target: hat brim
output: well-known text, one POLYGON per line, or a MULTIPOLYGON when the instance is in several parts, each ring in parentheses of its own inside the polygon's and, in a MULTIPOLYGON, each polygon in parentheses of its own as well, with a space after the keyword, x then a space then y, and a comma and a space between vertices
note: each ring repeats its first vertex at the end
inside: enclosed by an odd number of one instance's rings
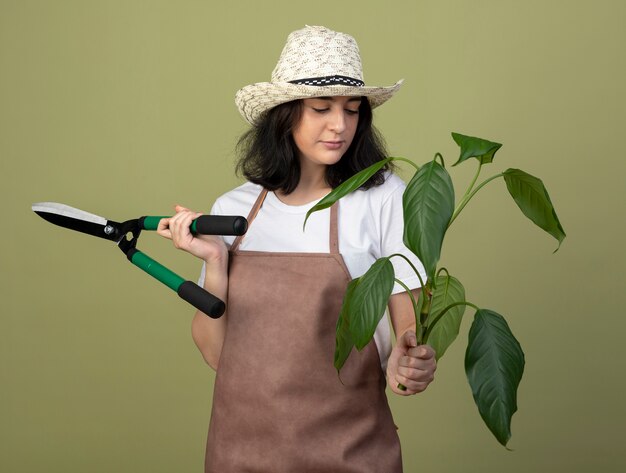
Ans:
POLYGON ((390 87, 355 87, 339 85, 327 86, 320 86, 300 85, 289 83, 264 82, 252 84, 242 88, 236 93, 235 102, 241 114, 250 124, 254 124, 265 112, 278 105, 295 100, 314 97, 347 96, 363 96, 367 97, 372 108, 379 106, 391 98, 401 87, 403 80, 400 80, 390 87))

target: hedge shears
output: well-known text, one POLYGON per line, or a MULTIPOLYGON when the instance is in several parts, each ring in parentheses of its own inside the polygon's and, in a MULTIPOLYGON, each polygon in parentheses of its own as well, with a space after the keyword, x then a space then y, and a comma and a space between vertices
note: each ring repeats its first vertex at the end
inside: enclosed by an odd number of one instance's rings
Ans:
MULTIPOLYGON (((32 205, 32 210, 47 221, 59 226, 115 242, 128 259, 132 263, 175 291, 183 299, 210 317, 219 318, 225 311, 225 303, 194 282, 184 279, 136 248, 138 238, 142 230, 156 230, 160 221, 165 216, 145 216, 119 223, 63 204, 51 202, 40 202, 32 205)), ((226 216, 202 215, 193 221, 190 229, 193 234, 222 235, 243 235, 247 229, 247 220, 241 216, 226 216)))

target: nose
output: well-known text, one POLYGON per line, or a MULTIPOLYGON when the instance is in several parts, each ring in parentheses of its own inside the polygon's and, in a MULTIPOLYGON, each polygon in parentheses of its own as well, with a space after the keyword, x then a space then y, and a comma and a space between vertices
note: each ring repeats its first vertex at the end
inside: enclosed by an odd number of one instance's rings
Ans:
POLYGON ((333 110, 331 114, 329 114, 329 121, 330 119, 329 126, 330 130, 338 134, 342 133, 346 128, 346 120, 342 106, 337 108, 337 109, 333 110))

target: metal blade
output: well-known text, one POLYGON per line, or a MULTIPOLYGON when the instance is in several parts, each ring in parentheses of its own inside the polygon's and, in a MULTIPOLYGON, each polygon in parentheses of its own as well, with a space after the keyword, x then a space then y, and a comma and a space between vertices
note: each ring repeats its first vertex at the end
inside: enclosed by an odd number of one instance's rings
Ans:
POLYGON ((113 241, 117 241, 119 237, 117 230, 118 222, 108 221, 104 218, 63 204, 51 202, 40 202, 32 205, 32 210, 41 217, 49 222, 59 226, 102 238, 113 241))

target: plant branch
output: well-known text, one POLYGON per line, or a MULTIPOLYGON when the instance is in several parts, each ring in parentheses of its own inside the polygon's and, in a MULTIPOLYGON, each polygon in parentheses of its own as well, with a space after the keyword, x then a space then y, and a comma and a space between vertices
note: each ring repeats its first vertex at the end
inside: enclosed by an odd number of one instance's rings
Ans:
POLYGON ((493 176, 489 178, 484 181, 475 189, 461 201, 455 210, 448 224, 448 229, 452 223, 475 194, 483 187, 488 183, 497 178, 505 176, 502 172, 498 174, 493 176))
POLYGON ((481 171, 482 166, 482 162, 480 160, 479 162, 476 173, 467 190, 464 196, 464 200, 466 198, 469 193, 470 193, 478 178, 481 171))
MULTIPOLYGON (((416 326, 415 332, 418 345, 420 345, 424 334, 423 328, 419 320, 417 303, 412 293, 411 289, 398 279, 394 278, 396 282, 404 288, 408 294, 411 300, 413 307, 416 326)), ((398 383, 397 388, 405 392, 407 388, 402 383, 398 383)), ((418 275, 419 278, 419 272, 418 275)), ((421 277, 420 280, 421 283, 421 277)))
POLYGON ((428 326, 424 334, 424 342, 422 343, 427 343, 428 338, 434 327, 437 323, 448 311, 454 307, 461 305, 471 306, 473 308, 478 311, 480 308, 474 304, 466 301, 462 301, 460 302, 456 302, 449 305, 443 309, 441 313, 434 317, 432 321, 428 326))
POLYGON ((397 278, 394 278, 395 281, 403 287, 408 294, 411 300, 413 307, 416 324, 416 333, 421 324, 419 323, 418 309, 417 302, 416 302, 412 292, 410 288, 403 283, 402 281, 397 278))
POLYGON ((419 171, 420 167, 412 161, 408 159, 400 157, 391 157, 391 160, 399 160, 404 161, 408 163, 413 166, 416 170, 417 171, 419 171))
POLYGON ((445 167, 445 164, 443 156, 442 157, 441 153, 437 152, 434 157, 433 160, 435 160, 439 157, 440 158, 442 167, 446 168, 445 167))
POLYGON ((417 276, 420 282, 420 284, 422 291, 425 291, 425 284, 419 272, 415 267, 411 261, 404 255, 399 253, 396 253, 389 256, 390 259, 394 256, 398 256, 404 259, 411 267, 417 276))

